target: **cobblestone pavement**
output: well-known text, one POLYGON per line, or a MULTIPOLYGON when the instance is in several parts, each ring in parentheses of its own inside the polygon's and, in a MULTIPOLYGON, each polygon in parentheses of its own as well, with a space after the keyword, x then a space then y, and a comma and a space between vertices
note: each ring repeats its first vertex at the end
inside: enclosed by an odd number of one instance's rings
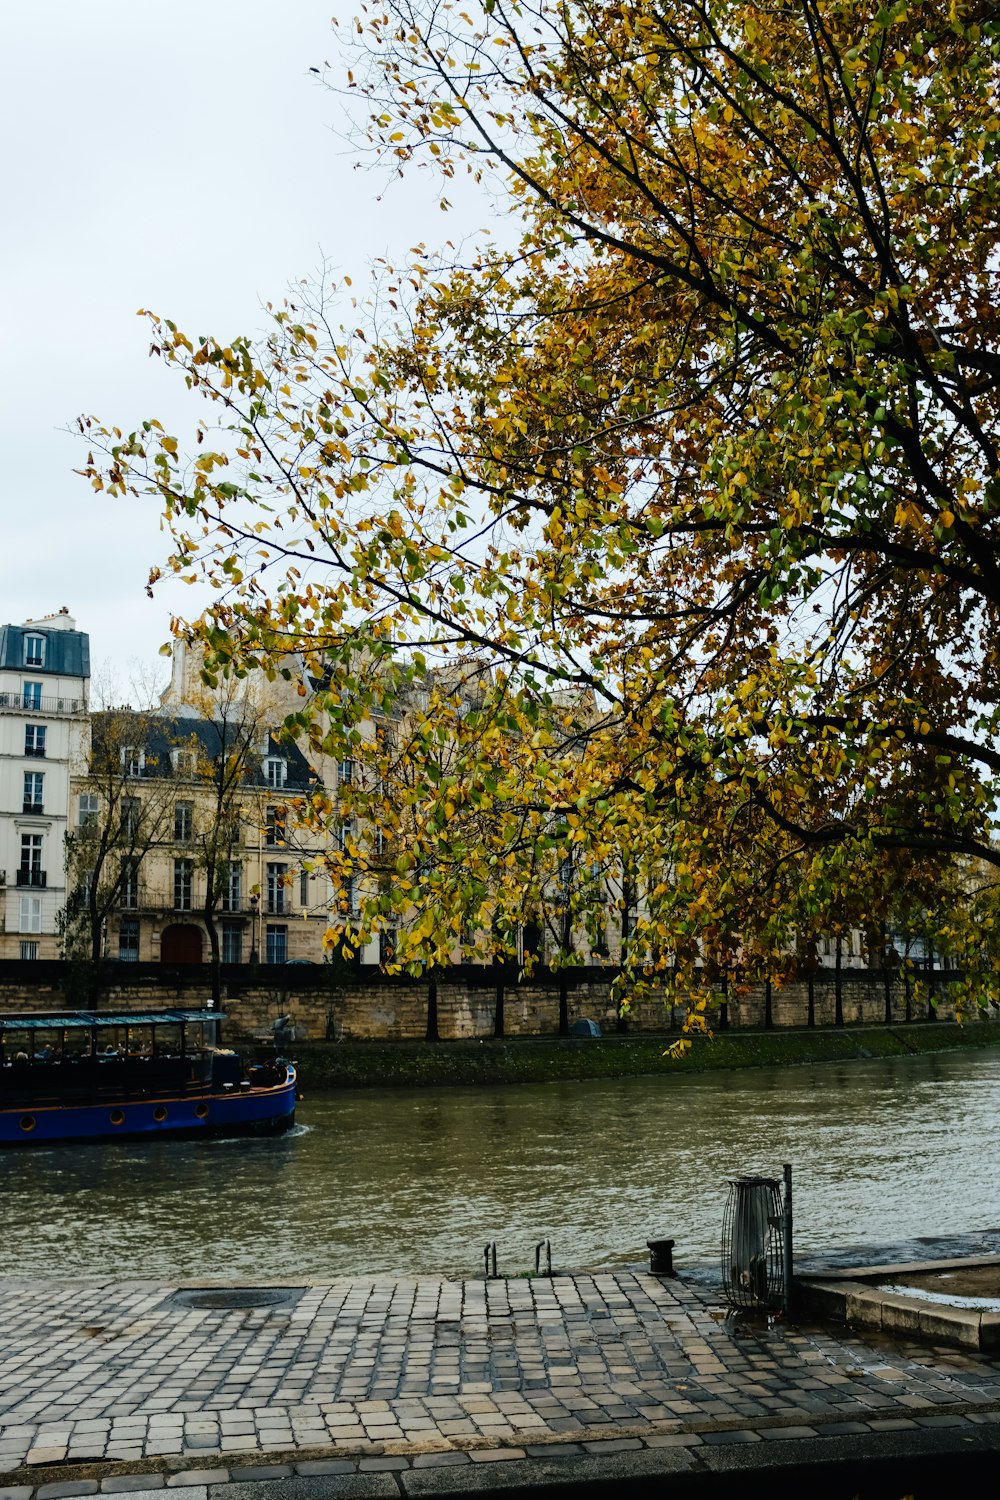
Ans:
MULTIPOLYGON (((149 1469, 138 1489, 240 1478, 240 1464, 280 1456, 282 1473, 385 1469, 515 1459, 539 1450, 599 1453, 617 1445, 664 1448, 995 1421, 1000 1395, 1000 1363, 957 1351, 826 1328, 741 1322, 725 1314, 707 1290, 645 1274, 621 1272, 511 1281, 339 1280, 304 1286, 283 1304, 256 1309, 191 1307, 184 1292, 149 1283, 2 1281, 0 1291, 0 1500, 29 1500, 24 1470, 101 1463, 149 1469)), ((121 1475, 37 1489, 38 1500, 131 1487, 121 1475)))

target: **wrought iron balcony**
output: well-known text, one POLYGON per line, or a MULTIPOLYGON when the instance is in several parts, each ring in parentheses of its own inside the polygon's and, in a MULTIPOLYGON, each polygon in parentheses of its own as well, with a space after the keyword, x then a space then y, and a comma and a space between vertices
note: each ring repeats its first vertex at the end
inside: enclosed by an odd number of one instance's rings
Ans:
POLYGON ((24 801, 22 808, 23 814, 29 814, 40 815, 44 813, 44 806, 42 802, 24 801))
POLYGON ((0 712, 30 713, 51 716, 69 715, 78 716, 86 714, 88 710, 87 700, 83 698, 44 696, 34 697, 23 692, 0 692, 0 712))
POLYGON ((38 869, 19 868, 16 873, 16 886, 21 887, 45 888, 46 884, 46 872, 38 869))

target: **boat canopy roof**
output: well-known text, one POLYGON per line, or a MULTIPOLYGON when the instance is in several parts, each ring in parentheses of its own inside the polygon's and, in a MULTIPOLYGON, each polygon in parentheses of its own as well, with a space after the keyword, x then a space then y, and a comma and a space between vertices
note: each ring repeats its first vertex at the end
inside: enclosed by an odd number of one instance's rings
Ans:
POLYGON ((225 1014, 216 1010, 172 1010, 129 1012, 95 1012, 77 1011, 24 1014, 0 1014, 0 1033, 29 1030, 87 1030, 111 1026, 136 1028, 160 1025, 185 1025, 214 1022, 225 1019, 225 1014))

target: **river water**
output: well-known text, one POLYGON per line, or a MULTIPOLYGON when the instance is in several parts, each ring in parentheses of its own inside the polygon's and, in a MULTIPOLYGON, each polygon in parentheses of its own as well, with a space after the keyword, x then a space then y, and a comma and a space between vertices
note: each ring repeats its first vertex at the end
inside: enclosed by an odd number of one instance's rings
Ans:
POLYGON ((495 1240, 501 1274, 531 1269, 535 1241, 550 1238, 555 1266, 581 1270, 643 1261, 647 1238, 674 1237, 679 1264, 716 1256, 729 1176, 760 1170, 778 1175, 785 1160, 795 1165, 796 1249, 819 1252, 848 1243, 871 1247, 921 1236, 967 1234, 1000 1223, 1000 1052, 956 1053, 891 1060, 705 1074, 525 1086, 356 1092, 307 1099, 293 1134, 270 1140, 124 1142, 88 1147, 23 1148, 0 1158, 0 1274, 258 1280, 389 1273, 481 1275, 484 1244, 495 1240))

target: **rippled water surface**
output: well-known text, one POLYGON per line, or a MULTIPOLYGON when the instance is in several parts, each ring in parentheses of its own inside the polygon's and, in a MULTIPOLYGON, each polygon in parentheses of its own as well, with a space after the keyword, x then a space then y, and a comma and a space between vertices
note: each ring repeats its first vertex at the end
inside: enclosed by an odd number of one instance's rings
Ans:
POLYGON ((802 1251, 975 1231, 1000 1222, 1000 1054, 957 1053, 853 1064, 511 1087, 359 1092, 307 1099, 294 1134, 274 1140, 124 1142, 90 1147, 24 1148, 0 1156, 0 1273, 256 1279, 374 1273, 474 1274, 482 1269, 482 1246, 496 1239, 500 1271, 528 1270, 536 1240, 550 1237, 556 1264, 580 1269, 642 1260, 647 1238, 673 1236, 681 1259, 715 1256, 729 1177, 753 1169, 779 1173, 783 1161, 795 1164, 796 1242, 802 1251))

